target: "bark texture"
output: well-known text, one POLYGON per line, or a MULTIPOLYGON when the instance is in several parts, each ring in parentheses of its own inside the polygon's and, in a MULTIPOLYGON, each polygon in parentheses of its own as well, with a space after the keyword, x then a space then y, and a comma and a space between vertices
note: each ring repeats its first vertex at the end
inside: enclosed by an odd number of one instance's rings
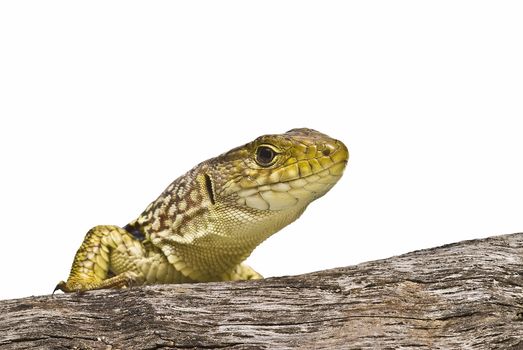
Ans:
POLYGON ((0 349, 209 349, 220 348, 243 349, 284 349, 289 348, 312 349, 523 349, 523 233, 466 241, 358 265, 296 276, 264 279, 260 281, 152 286, 64 295, 42 296, 0 301, 0 349))

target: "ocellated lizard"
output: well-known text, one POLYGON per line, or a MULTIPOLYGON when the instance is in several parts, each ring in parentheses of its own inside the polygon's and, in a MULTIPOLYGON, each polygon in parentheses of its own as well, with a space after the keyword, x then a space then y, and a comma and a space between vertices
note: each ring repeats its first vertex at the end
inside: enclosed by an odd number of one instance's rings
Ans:
POLYGON ((282 134, 261 136, 251 142, 203 162, 170 184, 164 192, 135 220, 123 227, 105 225, 92 228, 87 234, 75 257, 68 280, 60 282, 55 288, 67 292, 145 284, 257 279, 262 278, 259 273, 242 263, 261 242, 298 218, 309 204, 329 191, 341 177, 348 160, 348 150, 342 142, 310 129, 294 129, 282 134))

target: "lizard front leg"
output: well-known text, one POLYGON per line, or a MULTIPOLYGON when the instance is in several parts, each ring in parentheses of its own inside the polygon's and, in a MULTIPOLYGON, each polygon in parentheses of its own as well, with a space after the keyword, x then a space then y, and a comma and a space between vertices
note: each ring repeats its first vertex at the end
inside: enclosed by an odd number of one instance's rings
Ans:
POLYGON ((136 283, 140 283, 144 278, 143 273, 136 262, 145 258, 146 250, 142 243, 125 230, 117 226, 102 225, 92 228, 87 234, 74 259, 70 274, 66 282, 62 281, 56 286, 55 291, 59 289, 65 292, 82 291, 105 288, 121 288, 136 283))

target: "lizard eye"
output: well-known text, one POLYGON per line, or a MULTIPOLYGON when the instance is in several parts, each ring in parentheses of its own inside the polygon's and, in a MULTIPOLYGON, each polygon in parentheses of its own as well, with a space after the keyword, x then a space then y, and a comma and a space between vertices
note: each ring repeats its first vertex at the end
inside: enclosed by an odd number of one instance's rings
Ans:
POLYGON ((267 146, 259 146, 256 151, 256 159, 255 159, 258 164, 265 167, 272 165, 276 155, 276 152, 271 148, 267 146))

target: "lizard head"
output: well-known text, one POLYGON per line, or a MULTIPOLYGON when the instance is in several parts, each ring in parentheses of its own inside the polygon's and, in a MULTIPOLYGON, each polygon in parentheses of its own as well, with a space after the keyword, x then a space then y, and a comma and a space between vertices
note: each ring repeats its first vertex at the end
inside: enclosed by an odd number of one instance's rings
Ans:
POLYGON ((245 145, 234 149, 216 158, 221 160, 212 166, 213 184, 217 202, 223 201, 230 205, 263 211, 283 211, 290 209, 304 208, 312 201, 322 196, 332 188, 341 177, 348 161, 349 154, 347 148, 343 143, 317 131, 310 129, 301 128, 291 130, 283 134, 271 135, 264 135, 245 145))

